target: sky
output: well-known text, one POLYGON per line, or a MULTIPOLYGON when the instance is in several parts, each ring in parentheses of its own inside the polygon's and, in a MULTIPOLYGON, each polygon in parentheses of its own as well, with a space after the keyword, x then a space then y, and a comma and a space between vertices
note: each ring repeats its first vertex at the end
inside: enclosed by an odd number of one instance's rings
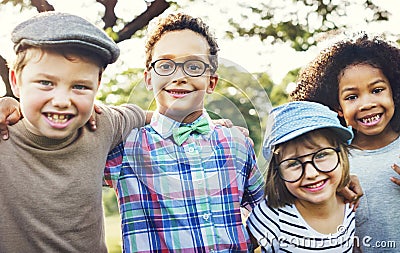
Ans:
MULTIPOLYGON (((191 3, 181 10, 193 16, 201 17, 216 35, 220 48, 219 57, 236 64, 251 73, 258 72, 267 72, 272 78, 275 83, 279 83, 288 71, 304 65, 314 57, 321 48, 316 47, 306 52, 295 52, 288 44, 272 45, 261 41, 257 38, 237 38, 233 40, 225 38, 225 30, 230 29, 226 19, 233 17, 238 17, 247 11, 239 7, 240 0, 220 1, 214 1, 208 4, 198 0, 191 3)), ((367 25, 363 20, 365 16, 370 14, 366 10, 355 5, 346 9, 354 14, 349 17, 341 18, 338 22, 350 24, 354 30, 360 29, 378 32, 390 31, 392 33, 400 34, 400 12, 400 0, 376 0, 376 4, 392 12, 389 23, 367 25)), ((2 5, 0 9, 0 23, 2 27, 0 34, 0 54, 8 60, 12 59, 13 53, 9 35, 14 26, 26 19, 36 14, 36 10, 20 12, 18 8, 11 5, 2 5)), ((103 11, 102 6, 93 0, 47 0, 58 10, 79 15, 85 18, 101 27, 98 13, 103 11)), ((144 39, 132 39, 119 43, 121 54, 120 59, 106 70, 110 72, 127 66, 140 68, 144 66, 144 39)), ((144 0, 119 0, 116 11, 117 16, 129 20, 143 12, 147 6, 144 0), (136 6, 131 6, 133 1, 136 6)), ((281 0, 268 0, 272 4, 280 4, 281 0)), ((176 0, 180 4, 186 5, 184 0, 176 0)), ((298 8, 294 3, 286 8, 298 8)), ((252 20, 248 20, 242 25, 251 24, 252 20)), ((355 3, 360 3, 360 0, 354 0, 355 3)), ((0 85, 0 95, 2 91, 2 85, 0 85)))

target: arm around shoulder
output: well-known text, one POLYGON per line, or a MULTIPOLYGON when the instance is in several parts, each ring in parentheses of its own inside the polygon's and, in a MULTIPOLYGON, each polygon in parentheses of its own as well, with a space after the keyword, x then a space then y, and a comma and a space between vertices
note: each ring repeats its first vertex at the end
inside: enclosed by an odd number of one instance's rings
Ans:
MULTIPOLYGON (((132 130, 139 128, 145 125, 145 112, 139 106, 131 104, 127 104, 120 106, 108 106, 102 105, 101 108, 103 113, 96 116, 99 118, 104 117, 108 118, 109 123, 111 128, 110 132, 113 138, 113 148, 119 143, 125 140, 132 130)), ((101 122, 98 123, 98 128, 101 128, 101 122)))

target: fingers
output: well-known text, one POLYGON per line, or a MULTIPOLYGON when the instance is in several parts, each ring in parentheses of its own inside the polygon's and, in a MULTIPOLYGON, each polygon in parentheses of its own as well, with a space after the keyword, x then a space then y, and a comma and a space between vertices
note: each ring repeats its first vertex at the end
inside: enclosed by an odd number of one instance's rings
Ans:
POLYGON ((354 192, 347 186, 346 186, 338 192, 345 200, 346 203, 350 203, 359 199, 359 196, 354 192))
POLYGON ((230 128, 234 126, 231 120, 227 119, 215 119, 217 120, 213 120, 213 123, 216 125, 220 125, 230 128))
POLYGON ((246 137, 249 137, 249 130, 246 128, 238 126, 233 126, 236 128, 246 137))
POLYGON ((9 138, 7 125, 0 124, 0 135, 3 140, 7 140, 9 138))
POLYGON ((93 115, 92 115, 89 120, 88 119, 87 125, 91 131, 95 131, 97 128, 96 121, 93 115))
POLYGON ((357 175, 353 174, 351 174, 350 177, 349 189, 355 193, 358 197, 359 198, 363 196, 364 194, 359 180, 357 175))
POLYGON ((101 114, 102 112, 101 107, 95 104, 94 103, 93 111, 91 116, 86 124, 88 128, 92 131, 95 131, 97 128, 96 118, 96 114, 101 114))
POLYGON ((14 110, 11 114, 7 116, 6 121, 5 123, 9 125, 12 125, 16 123, 20 120, 22 116, 19 110, 20 109, 15 109, 17 110, 14 110))
POLYGON ((344 197, 345 203, 350 203, 350 206, 353 207, 354 212, 357 208, 358 208, 360 199, 364 194, 361 185, 357 176, 357 175, 352 174, 351 176, 350 174, 350 181, 348 185, 339 191, 337 193, 344 197))
POLYGON ((249 137, 247 137, 248 140, 252 146, 253 148, 254 146, 254 141, 249 137))
POLYGON ((0 99, 0 133, 1 139, 6 140, 9 138, 8 125, 10 125, 14 124, 20 120, 21 116, 21 114, 19 108, 19 102, 16 100, 12 98, 6 97, 0 99))
POLYGON ((154 113, 154 111, 145 111, 145 124, 150 124, 151 122, 152 117, 154 113))
POLYGON ((101 108, 97 105, 95 103, 94 105, 94 112, 98 114, 101 114, 102 112, 101 108))
POLYGON ((86 124, 89 129, 89 130, 94 131, 97 129, 96 118, 96 113, 99 113, 95 110, 97 109, 95 107, 94 109, 91 116, 90 117, 87 123, 86 124))
POLYGON ((0 135, 3 140, 7 140, 9 138, 8 125, 10 125, 14 124, 20 120, 21 116, 19 110, 15 110, 15 111, 5 118, 4 116, 0 116, 0 135))
POLYGON ((227 119, 215 119, 217 120, 213 120, 213 123, 217 125, 221 125, 226 127, 231 128, 233 127, 239 130, 248 140, 253 147, 254 147, 254 142, 250 137, 249 131, 247 128, 239 126, 235 126, 231 120, 227 119))
POLYGON ((350 204, 350 208, 351 206, 355 212, 357 208, 358 208, 360 200, 360 199, 362 195, 358 195, 352 191, 349 187, 344 187, 339 193, 342 197, 343 195, 344 201, 345 203, 349 203, 350 204))
MULTIPOLYGON (((394 171, 398 174, 400 175, 400 166, 396 165, 398 164, 394 164, 391 166, 394 171)), ((390 180, 394 183, 400 186, 400 177, 396 178, 397 177, 391 177, 390 180)))

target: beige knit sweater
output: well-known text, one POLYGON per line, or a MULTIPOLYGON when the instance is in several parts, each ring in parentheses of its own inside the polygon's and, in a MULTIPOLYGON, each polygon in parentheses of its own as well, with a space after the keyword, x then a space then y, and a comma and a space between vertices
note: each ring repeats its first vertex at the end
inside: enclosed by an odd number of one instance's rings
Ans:
POLYGON ((10 128, 10 139, 6 141, 0 140, 0 252, 24 253, 41 252, 107 252, 104 237, 104 228, 102 202, 102 179, 107 153, 127 136, 132 128, 144 126, 144 112, 136 106, 128 106, 123 108, 103 108, 103 113, 97 116, 97 129, 94 133, 84 127, 71 136, 62 140, 54 140, 34 135, 26 130, 23 120, 10 128))

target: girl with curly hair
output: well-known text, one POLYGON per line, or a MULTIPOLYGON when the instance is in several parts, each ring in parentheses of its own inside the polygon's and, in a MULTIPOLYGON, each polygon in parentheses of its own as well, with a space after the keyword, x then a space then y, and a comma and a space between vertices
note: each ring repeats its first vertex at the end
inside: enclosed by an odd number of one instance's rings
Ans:
POLYGON ((386 210, 400 210, 400 202, 391 200, 400 196, 400 179, 396 178, 400 172, 399 164, 400 144, 399 132, 400 128, 400 50, 397 45, 381 38, 376 36, 370 36, 366 33, 359 33, 350 38, 335 43, 324 50, 309 64, 300 72, 296 89, 290 94, 293 101, 305 100, 322 103, 337 112, 343 125, 352 126, 354 133, 354 138, 351 144, 350 153, 350 164, 351 172, 358 174, 365 196, 361 200, 356 215, 356 234, 363 252, 374 252, 384 241, 386 248, 380 248, 378 252, 393 252, 395 246, 400 244, 400 235, 397 230, 400 223, 400 216, 395 212, 390 212, 386 210))

